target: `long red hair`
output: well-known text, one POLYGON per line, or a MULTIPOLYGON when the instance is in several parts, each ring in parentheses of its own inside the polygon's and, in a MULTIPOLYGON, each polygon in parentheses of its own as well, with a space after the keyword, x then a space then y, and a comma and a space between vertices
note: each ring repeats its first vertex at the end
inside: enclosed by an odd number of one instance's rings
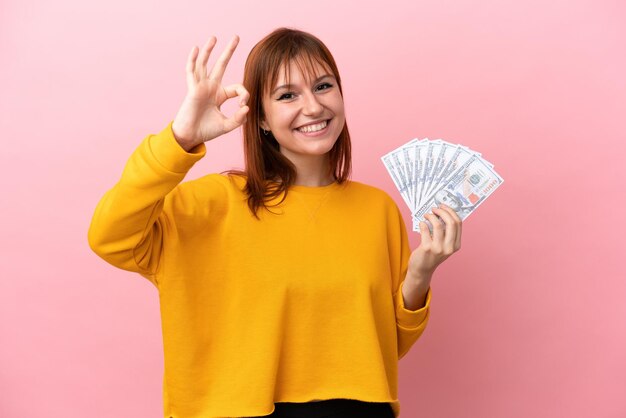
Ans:
MULTIPOLYGON (((263 97, 276 84, 281 66, 285 73, 285 81, 289 81, 289 63, 294 62, 302 73, 317 79, 314 63, 317 63, 335 76, 340 93, 343 95, 340 76, 333 56, 321 40, 311 34, 291 28, 277 28, 255 45, 249 54, 245 63, 243 84, 250 95, 248 103, 249 109, 246 122, 242 125, 245 162, 245 170, 228 170, 221 173, 231 175, 239 175, 247 178, 245 192, 248 196, 248 206, 255 217, 259 219, 257 212, 261 206, 268 210, 267 202, 284 193, 280 203, 285 199, 289 188, 296 180, 296 168, 291 161, 280 153, 278 143, 271 133, 263 134, 259 122, 265 118, 262 102, 263 97)), ((351 143, 346 122, 333 148, 329 152, 329 174, 333 175, 339 184, 343 183, 351 176, 351 143)))

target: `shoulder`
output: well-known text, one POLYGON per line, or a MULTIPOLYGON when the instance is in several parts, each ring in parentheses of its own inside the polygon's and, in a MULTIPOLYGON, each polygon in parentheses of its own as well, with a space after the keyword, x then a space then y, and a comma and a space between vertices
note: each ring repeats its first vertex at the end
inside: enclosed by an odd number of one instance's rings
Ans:
POLYGON ((373 204, 379 204, 386 208, 398 208, 393 198, 384 190, 378 187, 358 181, 349 181, 347 188, 349 190, 355 195, 368 199, 373 204))
POLYGON ((360 182, 350 181, 347 189, 352 191, 350 198, 353 210, 365 211, 370 219, 375 219, 383 224, 390 235, 402 234, 402 229, 406 230, 404 219, 401 211, 396 202, 387 191, 378 187, 360 182))
POLYGON ((390 195, 387 191, 378 187, 360 182, 351 181, 349 187, 353 188, 355 195, 363 197, 359 205, 362 210, 365 206, 370 214, 376 214, 380 219, 384 219, 389 229, 396 230, 397 226, 405 227, 404 217, 401 210, 394 199, 390 195))
POLYGON ((237 190, 241 191, 245 185, 245 177, 235 175, 231 175, 219 173, 210 173, 199 178, 182 183, 178 186, 189 191, 194 190, 201 190, 210 193, 224 193, 229 194, 237 190))
POLYGON ((167 198, 175 206, 181 206, 188 207, 191 205, 197 205, 201 207, 211 207, 213 211, 221 208, 225 210, 235 201, 240 201, 240 193, 244 193, 240 190, 241 184, 245 185, 245 181, 231 176, 219 173, 211 173, 195 179, 179 183, 171 193, 169 193, 167 198))

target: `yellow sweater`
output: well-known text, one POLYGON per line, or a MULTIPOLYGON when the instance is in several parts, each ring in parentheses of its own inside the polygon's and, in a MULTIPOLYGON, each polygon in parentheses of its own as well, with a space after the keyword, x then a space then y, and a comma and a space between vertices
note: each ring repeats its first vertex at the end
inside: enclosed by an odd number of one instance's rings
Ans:
POLYGON ((259 211, 260 222, 250 213, 242 190, 246 179, 216 173, 181 183, 189 169, 207 153, 204 143, 186 153, 172 136, 171 123, 158 135, 148 135, 129 158, 119 182, 107 191, 96 207, 88 235, 89 246, 111 265, 141 274, 157 287, 160 300, 165 365, 163 387, 164 417, 199 418, 256 416, 272 414, 275 402, 299 402, 335 398, 391 403, 396 417, 400 409, 397 397, 398 363, 424 331, 429 317, 430 289, 423 308, 413 311, 404 308, 401 286, 407 271, 410 249, 405 224, 395 201, 383 190, 355 181, 319 187, 292 186, 281 206, 259 211))

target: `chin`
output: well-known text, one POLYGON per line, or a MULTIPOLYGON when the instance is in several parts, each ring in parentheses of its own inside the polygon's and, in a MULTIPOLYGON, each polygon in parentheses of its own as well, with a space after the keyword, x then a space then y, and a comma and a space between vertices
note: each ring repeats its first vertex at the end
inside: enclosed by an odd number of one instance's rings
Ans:
POLYGON ((318 144, 316 145, 319 145, 315 147, 315 154, 319 154, 320 155, 325 154, 331 151, 334 146, 337 142, 337 140, 333 140, 335 141, 330 141, 318 144))

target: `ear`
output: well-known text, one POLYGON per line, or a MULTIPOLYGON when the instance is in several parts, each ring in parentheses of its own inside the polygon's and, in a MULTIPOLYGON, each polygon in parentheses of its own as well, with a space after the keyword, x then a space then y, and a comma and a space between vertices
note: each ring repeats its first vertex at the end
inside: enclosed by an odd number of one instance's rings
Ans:
POLYGON ((262 119, 262 120, 259 121, 259 124, 261 128, 267 131, 270 131, 269 126, 266 122, 266 121, 262 119))

